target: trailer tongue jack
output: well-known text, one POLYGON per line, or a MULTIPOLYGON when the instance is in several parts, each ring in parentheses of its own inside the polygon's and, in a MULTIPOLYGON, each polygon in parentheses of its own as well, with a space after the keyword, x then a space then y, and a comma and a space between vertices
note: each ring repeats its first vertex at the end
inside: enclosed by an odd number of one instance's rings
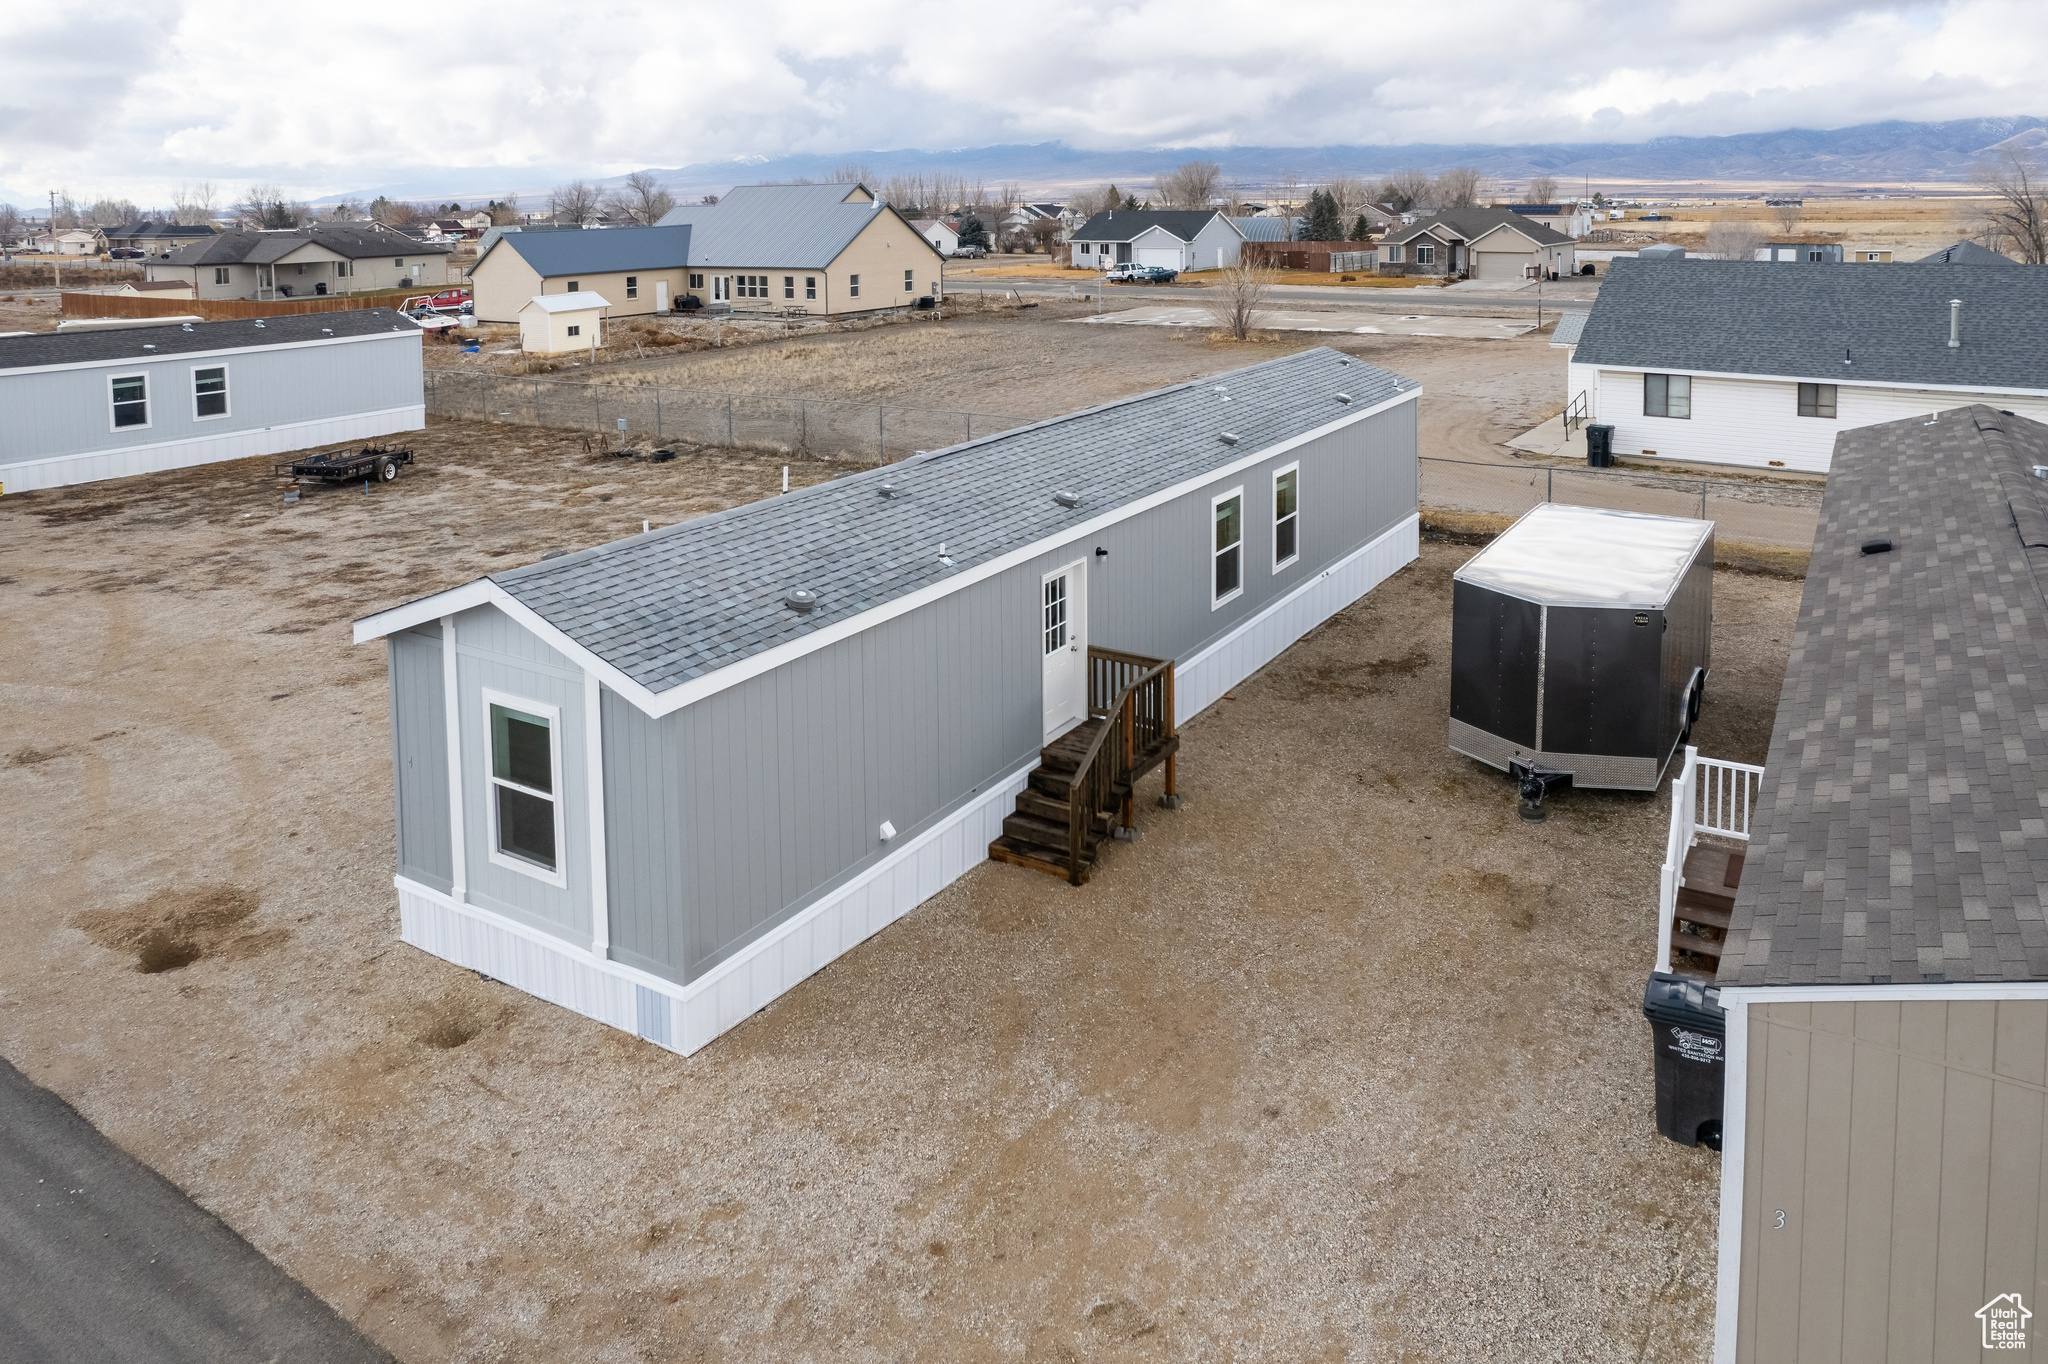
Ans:
POLYGON ((1515 762, 1509 764, 1509 773, 1517 781, 1520 800, 1518 811, 1520 818, 1527 821, 1542 821, 1547 817, 1542 802, 1553 791, 1568 788, 1572 781, 1572 773, 1549 769, 1537 765, 1515 762))

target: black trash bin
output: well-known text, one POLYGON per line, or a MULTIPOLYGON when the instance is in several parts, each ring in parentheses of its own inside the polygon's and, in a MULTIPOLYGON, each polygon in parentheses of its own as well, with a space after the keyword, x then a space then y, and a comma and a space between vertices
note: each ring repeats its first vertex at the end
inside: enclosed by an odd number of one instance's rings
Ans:
POLYGON ((1590 424, 1586 427, 1587 441, 1587 467, 1600 468, 1613 467, 1613 438, 1615 427, 1611 424, 1590 424))
POLYGON ((1725 1014, 1718 1002, 1718 989, 1710 983, 1654 972, 1647 983, 1643 1008, 1653 1030, 1657 1125, 1661 1134, 1681 1144, 1720 1150, 1725 1072, 1725 1014))

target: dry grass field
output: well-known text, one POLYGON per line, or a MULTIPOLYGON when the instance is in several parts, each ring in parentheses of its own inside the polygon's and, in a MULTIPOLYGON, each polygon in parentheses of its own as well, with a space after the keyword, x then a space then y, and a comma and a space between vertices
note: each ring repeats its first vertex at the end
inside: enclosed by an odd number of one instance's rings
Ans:
MULTIPOLYGON (((1838 241, 1847 245, 1894 249, 1897 260, 1915 260, 1968 235, 1979 201, 1966 196, 1865 199, 1807 197, 1803 214, 1790 236, 1793 240, 1838 241)), ((1656 209, 1665 222, 1637 224, 1634 210, 1629 222, 1602 225, 1656 233, 1661 238, 1686 245, 1703 244, 1707 225, 1718 216, 1749 218, 1774 239, 1784 236, 1778 221, 1759 199, 1747 202, 1726 198, 1713 205, 1656 209)))

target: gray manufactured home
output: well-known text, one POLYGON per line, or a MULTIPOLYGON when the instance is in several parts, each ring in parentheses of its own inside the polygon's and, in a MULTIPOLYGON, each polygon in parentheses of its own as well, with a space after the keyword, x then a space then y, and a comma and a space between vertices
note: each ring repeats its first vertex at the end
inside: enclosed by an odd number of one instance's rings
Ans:
POLYGON ((1099 670, 1168 660, 1166 725, 1179 724, 1417 555, 1416 384, 1324 348, 1091 409, 474 582, 358 621, 355 639, 388 641, 398 814, 397 881, 405 941, 679 1052, 692 1052, 944 887, 1013 831, 1042 748, 1100 721, 1099 670))
POLYGON ((264 455, 421 428, 425 421, 420 328, 387 308, 306 315, 0 338, 0 488, 9 493, 264 455))

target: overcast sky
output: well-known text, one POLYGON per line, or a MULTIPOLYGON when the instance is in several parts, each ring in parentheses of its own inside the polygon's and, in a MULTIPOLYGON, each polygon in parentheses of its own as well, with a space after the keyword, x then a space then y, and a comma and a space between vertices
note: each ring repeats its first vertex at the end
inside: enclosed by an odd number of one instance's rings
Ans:
POLYGON ((1315 0, 1247 6, 1240 0, 1095 0, 998 7, 947 0, 749 0, 745 3, 430 4, 347 9, 246 0, 103 0, 81 8, 20 1, 0 6, 0 197, 38 205, 49 188, 159 202, 182 181, 214 180, 231 196, 252 180, 276 181, 305 196, 433 178, 437 167, 500 170, 506 188, 736 157, 1058 140, 1084 148, 1491 141, 1610 140, 2048 112, 2041 75, 2048 54, 2048 4, 2040 0, 1891 4, 1835 0, 1555 0, 1470 0, 1454 5, 1315 0))

